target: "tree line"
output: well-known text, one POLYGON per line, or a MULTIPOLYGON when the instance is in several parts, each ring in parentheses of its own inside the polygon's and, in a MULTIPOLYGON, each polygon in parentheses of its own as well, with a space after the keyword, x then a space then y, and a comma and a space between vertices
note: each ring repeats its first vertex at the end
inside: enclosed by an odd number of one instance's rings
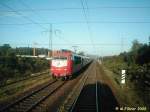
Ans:
MULTIPOLYGON (((28 54, 32 53, 32 48, 20 47, 22 48, 12 48, 9 44, 5 44, 1 46, 0 47, 0 80, 0 84, 4 84, 7 83, 8 80, 15 78, 24 77, 28 76, 32 73, 40 72, 40 71, 48 69, 49 65, 49 63, 46 59, 36 58, 19 57, 15 56, 18 55, 30 55, 28 54)), ((38 49, 38 52, 39 54, 46 53, 46 51, 49 49, 40 48, 42 49, 38 49)))
MULTIPOLYGON (((112 56, 108 56, 103 58, 103 64, 112 71, 118 76, 120 76, 120 80, 121 78, 121 70, 124 69, 127 71, 127 75, 126 77, 127 83, 125 84, 132 88, 137 90, 139 94, 143 94, 139 96, 145 97, 143 96, 148 95, 144 93, 147 92, 150 90, 150 44, 143 44, 136 40, 134 40, 131 48, 129 52, 125 52, 118 54, 120 55, 112 56)), ((148 98, 147 96, 146 102, 149 102, 150 100, 149 96, 148 98)))
POLYGON ((139 43, 136 39, 135 41, 134 39, 133 44, 129 52, 126 52, 120 53, 120 55, 104 57, 104 65, 105 65, 111 70, 115 73, 118 74, 122 74, 119 72, 123 69, 125 69, 127 70, 127 74, 130 81, 135 84, 137 88, 144 89, 145 89, 149 88, 150 84, 150 46, 149 44, 145 44, 139 43))

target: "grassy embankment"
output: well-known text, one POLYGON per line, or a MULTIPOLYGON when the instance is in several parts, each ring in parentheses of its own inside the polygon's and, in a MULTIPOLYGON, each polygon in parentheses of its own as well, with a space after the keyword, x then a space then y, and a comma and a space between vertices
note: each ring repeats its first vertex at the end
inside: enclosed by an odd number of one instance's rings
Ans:
POLYGON ((3 103, 1 102, 6 102, 12 99, 25 92, 44 83, 50 80, 51 78, 51 77, 47 72, 46 74, 42 74, 36 77, 32 77, 26 80, 20 81, 16 83, 11 84, 0 88, 0 102, 3 103))
MULTIPOLYGON (((148 98, 148 92, 146 93, 143 92, 145 91, 140 90, 140 88, 138 84, 140 82, 135 81, 135 82, 131 80, 133 77, 131 73, 131 70, 135 72, 138 70, 136 69, 134 69, 130 67, 128 67, 127 63, 124 62, 122 58, 123 57, 113 57, 113 59, 108 59, 103 62, 103 68, 107 76, 112 80, 113 84, 117 90, 117 96, 120 101, 121 102, 119 102, 121 106, 136 107, 148 107, 149 103, 145 101, 145 98, 148 98), (126 82, 125 84, 121 84, 121 70, 124 69, 127 71, 126 76, 126 82)), ((135 68, 135 66, 133 67, 135 68)))

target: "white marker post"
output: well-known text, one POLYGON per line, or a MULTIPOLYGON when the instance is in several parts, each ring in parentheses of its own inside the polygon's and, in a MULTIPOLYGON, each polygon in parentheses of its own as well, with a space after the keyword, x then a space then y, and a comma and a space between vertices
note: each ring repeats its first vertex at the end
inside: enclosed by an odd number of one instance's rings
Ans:
POLYGON ((122 70, 121 73, 121 84, 125 84, 125 82, 126 70, 122 70))

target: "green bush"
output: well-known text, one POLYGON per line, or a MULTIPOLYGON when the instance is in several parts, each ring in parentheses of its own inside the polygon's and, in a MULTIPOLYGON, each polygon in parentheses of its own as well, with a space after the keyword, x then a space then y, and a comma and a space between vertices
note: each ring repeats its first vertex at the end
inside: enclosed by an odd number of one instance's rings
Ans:
POLYGON ((14 49, 13 49, 8 45, 3 45, 5 46, 0 46, 0 77, 1 81, 0 79, 0 84, 5 84, 7 81, 8 80, 12 78, 25 77, 31 74, 32 73, 40 72, 40 71, 48 69, 49 65, 49 61, 45 60, 47 59, 35 58, 18 57, 15 54, 14 49))

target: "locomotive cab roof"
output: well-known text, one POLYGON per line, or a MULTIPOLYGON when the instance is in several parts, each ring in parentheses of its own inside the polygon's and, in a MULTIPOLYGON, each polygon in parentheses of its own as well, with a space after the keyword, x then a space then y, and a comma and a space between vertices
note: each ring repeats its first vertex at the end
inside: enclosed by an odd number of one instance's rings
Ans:
POLYGON ((51 59, 54 59, 58 57, 62 58, 61 57, 75 56, 80 57, 86 59, 91 59, 87 56, 80 55, 69 50, 66 50, 64 49, 62 50, 53 51, 53 58, 51 59))

